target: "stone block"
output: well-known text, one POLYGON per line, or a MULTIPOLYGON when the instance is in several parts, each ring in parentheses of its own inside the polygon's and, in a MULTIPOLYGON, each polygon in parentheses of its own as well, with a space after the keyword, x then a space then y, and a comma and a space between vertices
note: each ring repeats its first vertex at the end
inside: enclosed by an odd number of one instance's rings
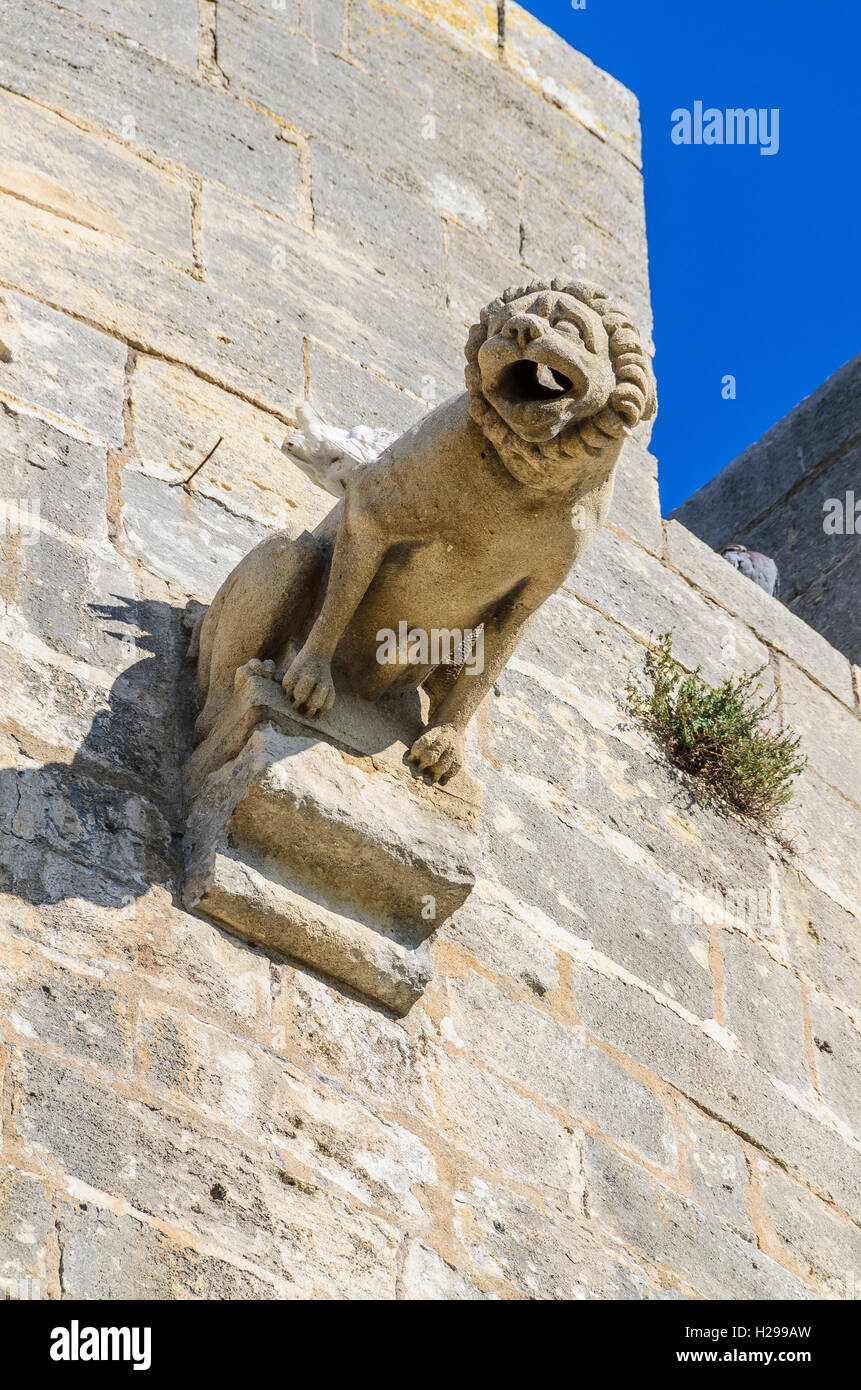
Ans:
POLYGON ((462 330, 443 307, 383 279, 376 271, 356 260, 337 255, 333 248, 310 234, 287 228, 278 218, 261 212, 207 185, 203 199, 203 221, 208 279, 218 291, 257 310, 258 304, 298 332, 309 333, 362 362, 367 361, 378 372, 415 395, 421 395, 422 380, 430 373, 441 383, 442 395, 461 386, 463 354, 462 330))
POLYGON ((38 842, 85 865, 101 864, 105 873, 143 892, 153 883, 170 883, 176 871, 168 825, 155 806, 143 796, 95 780, 74 768, 52 762, 44 767, 30 766, 14 771, 4 771, 0 804, 5 802, 2 820, 6 833, 5 853, 14 862, 22 843, 38 842))
POLYGON ((292 1059, 318 1077, 329 1081, 341 1094, 357 1096, 382 1116, 413 1117, 415 1122, 431 1130, 437 1122, 428 1078, 441 1048, 433 1030, 415 1010, 405 1019, 394 1018, 384 1010, 368 1008, 367 1003, 321 978, 290 963, 272 962, 271 1028, 265 1041, 276 1052, 292 1059))
MULTIPOLYGON (((0 337, 11 355, 10 362, 0 362, 0 394, 13 409, 19 404, 98 444, 120 445, 123 433, 122 408, 127 351, 124 345, 71 318, 25 297, 7 291, 0 295, 0 337)), ((48 457, 43 453, 43 468, 48 457)))
POLYGON ((680 923, 673 904, 673 880, 650 870, 650 854, 640 855, 629 845, 634 862, 625 863, 621 855, 621 836, 614 838, 585 823, 576 808, 576 792, 571 807, 552 791, 544 804, 538 796, 530 805, 513 795, 514 787, 504 779, 495 779, 486 789, 485 819, 492 833, 487 856, 494 873, 520 901, 531 906, 552 921, 563 938, 584 942, 704 1018, 712 1017, 713 984, 708 965, 708 932, 703 922, 680 923))
POLYGON ((144 0, 144 4, 131 6, 118 6, 110 0, 70 0, 64 7, 91 22, 134 41, 157 55, 196 71, 198 52, 198 14, 196 0, 144 0))
POLYGON ((447 0, 441 4, 434 0, 395 0, 388 8, 390 13, 399 12, 409 19, 414 21, 416 15, 445 31, 447 37, 461 45, 467 46, 483 54, 486 58, 496 61, 499 53, 498 20, 498 7, 495 0, 447 0))
POLYGON ((454 942, 476 960, 481 969, 523 985, 540 998, 557 990, 560 983, 557 955, 552 946, 530 922, 531 909, 483 876, 477 880, 476 888, 464 904, 441 930, 441 939, 454 942))
POLYGON ((464 325, 469 326, 478 321, 479 311, 506 287, 523 283, 525 277, 522 265, 517 258, 501 253, 491 238, 453 220, 447 220, 445 229, 446 243, 446 289, 448 306, 464 325))
MULTIPOLYGON (((375 16, 367 68, 359 30, 362 16, 351 16, 348 41, 354 62, 348 63, 247 8, 222 0, 219 12, 219 63, 235 92, 249 96, 303 132, 351 155, 370 169, 420 197, 431 208, 490 235, 499 250, 516 259, 519 242, 518 164, 500 157, 495 142, 475 138, 471 112, 462 101, 454 111, 445 99, 451 79, 447 51, 439 45, 439 30, 427 54, 431 69, 419 69, 396 32, 414 34, 417 28, 402 13, 375 16), (400 68, 401 83, 392 80, 396 66, 400 68), (330 95, 324 104, 318 99, 321 89, 330 95), (390 44, 383 38, 393 25, 390 44), (397 129, 398 141, 391 140, 391 129, 397 129)), ((483 71, 485 60, 476 56, 476 75, 488 86, 483 71)), ((495 127, 489 116, 479 126, 482 134, 495 127)))
POLYGON ((612 978, 577 966, 572 990, 578 1016, 594 1035, 665 1079, 701 1108, 733 1128, 826 1198, 843 1207, 856 1220, 860 1212, 857 1157, 836 1126, 823 1121, 821 1108, 790 1097, 784 1084, 774 1081, 732 1045, 732 1040, 713 1025, 708 1031, 696 1026, 648 991, 621 978, 612 978))
POLYGON ((854 664, 861 662, 861 645, 857 633, 857 598, 861 566, 857 550, 853 550, 830 570, 790 602, 791 611, 803 623, 819 632, 824 640, 840 651, 854 664))
MULTIPOLYGON (((59 429, 32 416, 0 407, 0 455, 2 459, 4 501, 15 501, 26 513, 83 540, 103 541, 106 537, 105 515, 107 490, 105 449, 97 445, 80 442, 59 429)), ((4 369, 0 364, 0 377, 4 369)))
POLYGON ((192 243, 192 204, 190 184, 144 160, 114 138, 87 131, 33 102, 5 92, 0 95, 0 134, 4 152, 0 167, 0 188, 70 219, 150 250, 188 269, 195 265, 192 243))
POLYGON ((476 1180, 470 1188, 454 1192, 454 1219, 457 1238, 468 1254, 472 1268, 505 1298, 516 1296, 531 1300, 577 1301, 662 1298, 675 1295, 667 1275, 649 1270, 621 1249, 608 1250, 593 1225, 557 1208, 543 1210, 516 1193, 476 1180))
POLYGON ((859 781, 858 770, 861 765, 861 723, 843 704, 832 699, 791 663, 781 658, 779 668, 784 718, 802 738, 800 752, 806 755, 810 765, 828 783, 836 788, 851 800, 859 800, 859 781))
POLYGON ((288 1168, 282 1168, 267 1184, 267 1196, 278 1214, 279 1260, 291 1282, 291 1297, 303 1300, 337 1299, 355 1301, 387 1301, 396 1297, 401 1236, 401 1230, 360 1210, 324 1189, 293 1178, 288 1168))
MULTIPOLYGON (((437 118, 436 134, 440 156, 451 165, 456 159, 463 163, 479 154, 485 167, 481 196, 494 189, 490 205, 491 215, 498 213, 501 187, 487 166, 488 158, 501 158, 512 169, 528 169, 570 205, 588 207, 592 219, 614 229, 623 241, 643 225, 640 176, 629 160, 568 112, 564 105, 548 101, 504 64, 489 61, 473 48, 445 41, 438 27, 372 0, 362 0, 351 9, 349 36, 350 52, 367 71, 406 95, 416 93, 415 73, 422 73, 420 91, 437 118), (454 88, 460 97, 453 112, 448 94, 454 88)), ((500 227, 494 226, 494 238, 501 249, 510 249, 500 227)))
MULTIPOLYGON (((751 634, 747 626, 698 593, 639 547, 622 541, 604 527, 577 568, 569 575, 568 586, 573 592, 606 613, 643 640, 669 630, 673 633, 673 651, 689 670, 701 664, 704 678, 713 684, 768 665, 768 650, 751 634)), ((766 668, 760 678, 767 692, 771 678, 766 668)))
POLYGON ((817 889, 831 897, 850 913, 861 916, 861 893, 856 866, 861 860, 861 814, 854 803, 848 801, 824 782, 813 768, 807 767, 794 783, 793 798, 784 814, 785 828, 800 857, 800 868, 817 889))
POLYGON ((108 976, 105 971, 81 968, 74 962, 62 962, 32 949, 24 949, 21 940, 0 928, 0 988, 8 1021, 21 1039, 39 1041, 82 1061, 101 1066, 118 1073, 131 1071, 135 1029, 134 1006, 125 993, 122 978, 108 976))
POLYGON ((273 409, 289 413, 302 389, 303 375, 301 337, 258 295, 253 316, 229 291, 222 293, 151 253, 123 242, 121 255, 116 242, 78 224, 67 222, 21 201, 0 195, 0 280, 51 303, 62 303, 68 312, 87 319, 141 349, 179 361, 273 409))
POLYGON ((521 1095, 516 1087, 476 1067, 468 1057, 441 1058, 430 1080, 436 1096, 437 1131, 442 1139, 471 1160, 470 1173, 477 1162, 487 1177, 516 1183, 557 1203, 567 1204, 575 1184, 578 1162, 576 1145, 571 1129, 533 1101, 521 1095))
POLYGON ((123 667, 117 677, 73 661, 36 640, 18 621, 0 626, 0 677, 9 684, 3 724, 35 756, 62 764, 74 763, 76 769, 143 791, 175 822, 178 807, 179 765, 185 753, 188 672, 184 662, 178 669, 170 633, 159 610, 169 605, 127 604, 109 601, 100 606, 103 623, 112 625, 106 635, 117 646, 113 668, 123 667), (136 612, 143 618, 142 631, 137 628, 136 612))
POLYGON ((617 470, 613 496, 607 520, 610 526, 617 526, 655 555, 660 555, 663 542, 657 470, 657 459, 633 438, 629 438, 624 445, 617 470))
POLYGON ((312 37, 306 30, 315 26, 318 16, 315 11, 329 14, 331 23, 332 13, 343 9, 343 0, 311 0, 307 7, 309 11, 307 25, 303 25, 302 11, 304 6, 304 0, 273 0, 244 0, 237 0, 242 6, 276 22, 280 26, 296 33, 305 33, 307 37, 312 37))
POLYGON ((861 1280, 861 1236, 857 1227, 804 1188, 789 1180, 784 1174, 762 1162, 761 1187, 765 1213, 779 1240, 785 1256, 809 1276, 830 1285, 832 1295, 840 1299, 858 1299, 861 1280))
POLYGON ((0 1298, 11 1300, 43 1299, 49 1296, 49 1282, 56 1260, 49 1246, 55 1225, 49 1191, 45 1182, 33 1173, 22 1171, 10 1164, 0 1165, 0 1298))
POLYGON ((794 423, 797 415, 805 472, 810 473, 833 456, 857 445, 858 419, 854 405, 861 380, 861 352, 840 367, 820 386, 800 403, 789 417, 794 423))
POLYGON ((405 760, 406 752, 421 730, 429 712, 425 691, 386 695, 373 703, 356 696, 340 673, 335 672, 336 701, 334 707, 312 718, 298 711, 284 696, 279 683, 251 662, 236 674, 233 701, 218 719, 217 728, 195 749, 183 773, 188 796, 196 798, 206 778, 239 755, 257 724, 269 724, 289 737, 319 735, 318 740, 352 752, 353 757, 372 759, 375 767, 417 793, 416 807, 432 806, 472 828, 480 808, 480 786, 464 768, 442 783, 429 783, 416 776, 405 760))
POLYGON ((399 1296, 408 1300, 429 1301, 469 1301, 480 1300, 485 1296, 467 1275, 447 1262, 435 1251, 419 1241, 410 1239, 408 1243, 400 1281, 399 1296))
POLYGON ((43 951, 54 950, 74 959, 81 969, 103 969, 112 962, 130 968, 136 963, 138 942, 131 904, 135 899, 121 882, 104 873, 95 878, 91 867, 81 865, 41 845, 19 843, 0 866, 0 925, 19 940, 27 950, 33 944, 43 951))
POLYGON ((777 648, 850 707, 855 708, 849 663, 840 653, 777 600, 767 594, 726 562, 723 558, 677 521, 669 520, 666 525, 669 562, 696 585, 748 625, 760 639, 777 648))
POLYGON ((315 139, 311 148, 311 173, 314 202, 314 229, 326 240, 368 262, 378 274, 403 286, 404 295, 419 291, 441 304, 445 302, 443 228, 440 216, 393 182, 382 179, 338 150, 315 139))
POLYGON ((134 1216, 88 1205, 80 1210, 61 1209, 59 1227, 63 1258, 63 1285, 66 1296, 74 1300, 263 1300, 290 1297, 289 1284, 257 1273, 200 1250, 134 1216))
POLYGON ((555 707, 569 702, 589 723, 606 732, 622 733, 627 717, 624 688, 642 669, 645 655, 643 646, 617 623, 575 597, 565 588, 551 595, 533 619, 503 677, 503 682, 510 671, 515 671, 538 685, 533 699, 543 702, 553 700, 555 707))
POLYGON ((861 445, 848 443, 835 459, 814 475, 754 527, 752 533, 755 537, 764 536, 775 548, 770 552, 781 557, 781 594, 785 601, 790 602, 835 567, 853 556, 857 562, 859 550, 858 539, 853 530, 854 516, 847 518, 844 514, 847 493, 856 493, 861 466, 861 445), (835 499, 841 503, 841 529, 833 532, 825 530, 824 522, 831 509, 824 506, 829 499, 835 499), (783 567, 787 570, 787 584, 783 582, 783 567), (774 529, 783 521, 783 532, 774 529))
POLYGON ((241 669, 234 701, 190 760, 185 780, 190 803, 185 901, 265 948, 301 959, 399 1013, 405 1013, 422 993, 433 969, 427 938, 464 900, 473 886, 475 793, 465 772, 456 774, 449 788, 426 786, 408 771, 404 756, 420 726, 414 714, 412 727, 390 704, 380 713, 343 691, 333 712, 315 722, 295 717, 277 682, 241 669))
MULTIPOLYGON (((652 319, 647 304, 644 269, 647 258, 642 178, 628 159, 552 103, 537 96, 517 80, 508 83, 491 72, 486 74, 481 106, 474 112, 490 139, 494 139, 501 156, 529 174, 551 196, 556 193, 561 204, 585 212, 593 224, 612 237, 632 263, 625 272, 621 258, 604 237, 589 236, 587 257, 593 245, 608 262, 608 275, 624 275, 625 299, 635 294, 647 319, 638 325, 647 343, 652 319)), ((524 211, 528 206, 528 193, 524 190, 524 211)))
MULTIPOLYGON (((162 61, 139 42, 130 43, 70 13, 67 8, 23 0, 6 16, 0 40, 0 59, 6 88, 72 117, 81 116, 128 143, 232 189, 262 207, 295 215, 304 206, 298 146, 282 138, 285 127, 222 87, 200 82, 196 73, 162 61)), ((122 7, 137 10, 132 25, 151 25, 147 7, 122 7)), ((159 0, 161 14, 183 14, 167 0, 159 0)))
POLYGON ((814 1050, 815 1065, 821 1094, 825 1103, 841 1123, 847 1124, 856 1137, 861 1138, 861 1035, 849 1016, 821 994, 810 995, 808 1003, 814 1050))
POLYGON ((586 1202, 590 1214, 649 1259, 669 1268, 705 1299, 806 1299, 816 1297, 799 1279, 688 1200, 677 1195, 597 1141, 586 1142, 586 1202))
POLYGON ((557 33, 547 27, 519 5, 506 6, 504 52, 506 61, 523 80, 538 89, 546 100, 559 107, 603 140, 612 144, 638 167, 640 158, 640 135, 638 102, 635 95, 609 74, 597 67, 583 54, 575 50, 557 33))
POLYGON ((782 896, 788 955, 795 965, 812 981, 816 988, 832 996, 856 1013, 861 1013, 861 959, 856 948, 861 930, 861 918, 853 916, 824 892, 818 891, 805 875, 792 868, 786 868, 782 896))
POLYGON ((375 1117, 360 1101, 342 1096, 332 1088, 310 1086, 301 1075, 285 1067, 273 1101, 278 1118, 274 1139, 285 1159, 307 1166, 320 1186, 340 1192, 384 1214, 393 1222, 409 1223, 415 1231, 431 1226, 433 1209, 441 1187, 435 1159, 425 1139, 434 1144, 434 1134, 419 1137, 406 1127, 375 1117))
POLYGON ((231 570, 267 533, 261 524, 235 515, 214 499, 169 483, 166 479, 156 478, 128 465, 122 472, 123 528, 128 543, 149 570, 179 587, 182 592, 208 599, 214 595, 231 570))
POLYGON ((593 279, 605 286, 629 306, 644 343, 651 344, 652 322, 645 226, 631 226, 625 239, 617 222, 596 217, 594 207, 583 191, 570 186, 561 191, 558 182, 547 183, 536 179, 526 164, 523 179, 522 237, 520 250, 523 263, 536 274, 548 276, 565 275, 574 280, 584 278, 593 279))
POLYGON ((271 1144, 285 1159, 308 1170, 315 1182, 344 1192, 397 1218, 426 1224, 422 1200, 431 1197, 438 1181, 434 1160, 424 1141, 401 1125, 383 1119, 334 1087, 309 1081, 299 1069, 274 1057, 270 1051, 162 1005, 147 1004, 142 1008, 137 1053, 141 1078, 150 1092, 174 1105, 192 1105, 207 1117, 252 1143, 271 1144))
MULTIPOLYGON (((307 4, 302 0, 285 0, 285 5, 302 6, 298 24, 291 27, 300 28, 304 35, 316 46, 322 46, 335 53, 342 51, 347 7, 347 0, 311 0, 307 4)), ((267 4, 265 0, 257 0, 256 7, 261 9, 266 8, 268 14, 272 14, 271 3, 267 4)))
POLYGON ((744 1201, 750 1173, 744 1150, 731 1130, 716 1123, 696 1108, 680 1102, 678 1106, 678 1118, 680 1145, 693 1199, 702 1210, 716 1217, 749 1242, 754 1239, 753 1226, 744 1201))
POLYGON ((42 529, 31 545, 32 537, 22 537, 11 567, 17 594, 17 618, 29 634, 55 652, 72 657, 97 670, 120 673, 134 660, 135 648, 127 635, 112 622, 118 611, 134 609, 136 580, 130 566, 105 542, 91 543, 86 550, 42 529))
POLYGON ((312 338, 308 342, 310 388, 309 401, 327 422, 348 428, 359 422, 403 432, 418 421, 427 412, 428 404, 398 389, 373 371, 370 364, 363 364, 340 354, 324 343, 312 338))
POLYGON ((447 980, 446 996, 449 1012, 442 1028, 464 1053, 543 1101, 568 1111, 574 1120, 596 1126, 603 1133, 665 1169, 675 1169, 675 1139, 668 1115, 656 1097, 619 1063, 598 1048, 582 1041, 567 1023, 558 1022, 539 1008, 508 999, 482 977, 474 976, 466 980, 447 980))
MULTIPOLYGON (((326 513, 330 500, 280 450, 288 429, 281 420, 175 364, 141 355, 137 358, 130 388, 135 456, 144 472, 172 484, 187 478, 219 439, 223 439, 211 459, 193 480, 195 499, 209 498, 235 516, 278 529, 311 529, 326 513)), ((175 489, 174 499, 185 505, 189 496, 175 489)), ((215 520, 211 507, 204 513, 215 520)), ((201 525, 203 536, 209 529, 201 525)))
POLYGON ((765 1070, 799 1094, 812 1096, 812 1085, 806 1060, 804 1041, 804 1021, 800 986, 797 977, 791 971, 778 964, 760 945, 737 932, 722 932, 720 945, 723 961, 723 989, 728 1025, 749 1057, 765 1070))
POLYGON ((150 991, 186 1009, 205 1015, 239 1034, 270 1037, 271 999, 271 964, 262 952, 255 952, 215 926, 178 908, 163 890, 154 889, 135 901, 128 911, 136 973, 150 991))
MULTIPOLYGON (((637 727, 624 716, 624 694, 612 668, 617 661, 625 673, 624 652, 609 621, 572 607, 570 616, 558 606, 555 630, 579 635, 571 680, 551 679, 553 667, 569 649, 541 639, 541 666, 516 659, 498 683, 482 726, 482 747, 487 763, 483 776, 487 797, 493 796, 496 835, 489 842, 490 861, 505 884, 516 869, 519 899, 532 903, 539 891, 546 915, 581 936, 584 924, 558 896, 550 907, 548 893, 556 876, 565 876, 568 827, 579 833, 611 867, 604 877, 620 891, 633 880, 640 890, 640 905, 650 905, 646 925, 656 936, 638 941, 629 930, 627 907, 615 921, 618 949, 637 950, 661 990, 666 979, 692 1003, 702 991, 693 982, 701 976, 703 921, 683 921, 681 893, 688 888, 715 894, 769 888, 772 880, 769 846, 754 830, 715 808, 699 806, 692 783, 668 763, 660 747, 637 737, 637 727), (609 687, 619 691, 616 711, 601 699, 599 660, 608 651, 609 687), (550 864, 539 848, 544 835, 557 847, 550 864), (690 958, 677 951, 680 927, 690 958), (591 680, 597 681, 598 696, 592 698, 591 680), (667 950, 655 955, 661 938, 667 950)), ((568 904, 585 895, 599 923, 612 920, 599 899, 604 886, 589 870, 589 884, 569 873, 568 904)))
POLYGON ((48 1152, 70 1178, 125 1201, 142 1213, 221 1250, 225 1259, 250 1261, 259 1270, 290 1282, 293 1297, 393 1297, 395 1288, 398 1233, 391 1227, 290 1171, 287 1155, 275 1160, 269 1151, 222 1140, 177 1118, 164 1107, 133 1100, 44 1056, 30 1053, 19 1057, 12 1082, 19 1100, 14 1127, 18 1136, 38 1151, 48 1152))
POLYGON ((0 925, 26 948, 61 954, 83 973, 114 979, 116 971, 139 981, 147 994, 231 1028, 234 1033, 272 1041, 270 963, 265 956, 204 920, 173 906, 169 892, 157 886, 143 890, 40 845, 18 844, 0 871, 0 925))

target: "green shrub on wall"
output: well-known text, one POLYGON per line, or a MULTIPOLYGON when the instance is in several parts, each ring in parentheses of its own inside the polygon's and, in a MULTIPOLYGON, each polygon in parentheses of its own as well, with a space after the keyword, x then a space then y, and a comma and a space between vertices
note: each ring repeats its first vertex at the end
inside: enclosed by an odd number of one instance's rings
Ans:
POLYGON ((664 746, 671 761, 695 778, 701 803, 719 802, 762 824, 772 825, 793 794, 792 781, 806 766, 806 756, 799 754, 800 736, 790 728, 775 730, 768 725, 776 694, 763 699, 757 694, 762 688, 758 678, 764 667, 711 687, 701 676, 699 667, 691 674, 686 673, 672 654, 672 633, 663 633, 646 656, 646 673, 652 688, 644 690, 630 681, 625 689, 632 710, 650 725, 664 746))

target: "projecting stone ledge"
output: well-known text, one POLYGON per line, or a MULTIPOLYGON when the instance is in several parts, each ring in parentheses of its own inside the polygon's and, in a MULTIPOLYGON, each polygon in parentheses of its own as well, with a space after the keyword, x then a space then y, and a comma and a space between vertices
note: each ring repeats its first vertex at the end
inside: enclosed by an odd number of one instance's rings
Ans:
POLYGON ((287 701, 278 683, 248 668, 238 670, 233 701, 185 767, 188 808, 185 902, 249 941, 299 959, 399 1014, 408 1012, 432 977, 431 935, 464 901, 473 887, 479 789, 460 771, 447 786, 425 784, 404 762, 420 715, 407 701, 386 701, 372 706, 342 690, 332 712, 314 721, 303 719, 287 701))

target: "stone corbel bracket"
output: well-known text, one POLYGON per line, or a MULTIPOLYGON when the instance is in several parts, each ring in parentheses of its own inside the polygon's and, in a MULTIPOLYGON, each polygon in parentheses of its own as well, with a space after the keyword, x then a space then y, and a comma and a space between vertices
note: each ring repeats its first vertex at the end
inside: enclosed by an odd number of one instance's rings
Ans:
POLYGON ((445 788, 423 783, 404 762, 416 731, 415 722, 396 701, 372 705, 342 690, 333 710, 313 723, 296 714, 277 684, 253 663, 237 672, 233 701, 186 765, 184 777, 187 808, 185 903, 253 943, 302 961, 402 1016, 426 989, 434 969, 429 937, 464 901, 473 887, 479 790, 467 773, 458 773, 445 788))

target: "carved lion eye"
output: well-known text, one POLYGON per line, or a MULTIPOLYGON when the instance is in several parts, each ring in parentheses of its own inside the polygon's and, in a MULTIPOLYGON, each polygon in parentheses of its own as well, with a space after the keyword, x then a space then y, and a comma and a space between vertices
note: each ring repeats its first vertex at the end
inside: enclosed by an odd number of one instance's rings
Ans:
POLYGON ((557 331, 571 334, 581 339, 582 336, 578 327, 573 321, 568 319, 559 319, 551 324, 557 331))

